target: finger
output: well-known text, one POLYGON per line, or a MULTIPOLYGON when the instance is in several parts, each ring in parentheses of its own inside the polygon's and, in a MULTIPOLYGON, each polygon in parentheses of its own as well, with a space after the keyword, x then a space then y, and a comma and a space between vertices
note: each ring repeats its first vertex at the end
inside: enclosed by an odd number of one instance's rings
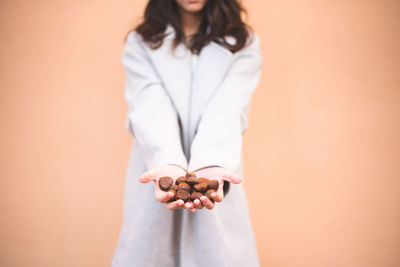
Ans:
POLYGON ((155 173, 153 169, 152 169, 148 171, 143 174, 139 177, 139 181, 143 183, 147 183, 156 178, 156 177, 155 173))
POLYGON ((155 199, 160 202, 163 203, 167 202, 168 201, 172 198, 174 197, 174 193, 170 192, 166 192, 161 190, 159 187, 158 181, 156 179, 155 184, 155 199))
POLYGON ((217 192, 213 193, 211 193, 211 198, 214 199, 215 202, 221 202, 223 200, 224 196, 223 185, 224 187, 224 182, 223 180, 221 184, 220 182, 217 192))
POLYGON ((166 203, 166 207, 171 210, 173 210, 177 209, 182 208, 184 203, 183 200, 179 199, 179 200, 168 203, 166 203))
POLYGON ((194 208, 189 210, 192 212, 193 213, 197 210, 194 208))
POLYGON ((211 197, 215 200, 213 201, 220 202, 223 200, 223 196, 221 194, 214 192, 215 193, 211 193, 211 197))
POLYGON ((193 209, 194 207, 192 202, 186 202, 184 205, 185 208, 189 209, 193 209))
POLYGON ((169 201, 169 200, 173 198, 174 194, 171 192, 165 192, 158 189, 156 189, 155 198, 158 202, 164 203, 169 201))
POLYGON ((242 179, 238 176, 232 173, 229 173, 224 175, 223 174, 222 178, 227 181, 235 184, 238 184, 242 182, 242 179))
POLYGON ((199 199, 195 199, 193 203, 194 207, 194 208, 199 209, 203 209, 204 207, 199 199))
POLYGON ((213 209, 215 205, 212 201, 205 196, 202 196, 200 199, 203 205, 208 209, 213 209))

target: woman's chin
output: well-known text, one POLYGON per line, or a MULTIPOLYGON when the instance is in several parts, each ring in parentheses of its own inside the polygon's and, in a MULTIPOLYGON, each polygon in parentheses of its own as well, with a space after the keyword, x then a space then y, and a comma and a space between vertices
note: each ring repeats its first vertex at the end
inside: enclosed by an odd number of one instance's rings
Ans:
POLYGON ((201 11, 203 9, 206 2, 207 1, 199 0, 187 0, 185 1, 178 1, 179 6, 186 12, 191 13, 197 13, 201 11))
POLYGON ((188 13, 194 13, 192 14, 198 13, 202 10, 202 6, 200 5, 196 6, 195 5, 187 7, 186 8, 185 6, 184 11, 188 13))

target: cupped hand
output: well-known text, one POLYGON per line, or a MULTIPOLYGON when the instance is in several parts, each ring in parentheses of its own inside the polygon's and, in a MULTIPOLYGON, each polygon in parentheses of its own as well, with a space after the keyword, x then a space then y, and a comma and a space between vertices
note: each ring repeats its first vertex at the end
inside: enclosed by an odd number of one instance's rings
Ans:
POLYGON ((177 178, 181 177, 186 175, 186 170, 176 165, 170 164, 163 164, 147 171, 139 177, 139 181, 143 183, 147 183, 151 181, 155 182, 155 199, 160 202, 165 204, 167 208, 172 210, 182 208, 186 208, 194 210, 192 203, 184 203, 183 200, 178 200, 170 202, 168 201, 175 195, 171 192, 166 192, 161 190, 159 186, 159 179, 164 176, 168 176, 172 178, 175 182, 177 178))
POLYGON ((224 181, 230 182, 236 184, 242 183, 242 179, 234 173, 222 167, 216 166, 209 166, 211 167, 206 167, 198 170, 194 172, 197 178, 206 178, 212 180, 218 180, 219 186, 217 192, 212 193, 211 198, 215 201, 212 201, 205 196, 202 196, 199 201, 197 198, 193 203, 195 209, 202 209, 204 206, 208 209, 213 209, 215 206, 215 202, 221 202, 224 197, 223 187, 224 181))

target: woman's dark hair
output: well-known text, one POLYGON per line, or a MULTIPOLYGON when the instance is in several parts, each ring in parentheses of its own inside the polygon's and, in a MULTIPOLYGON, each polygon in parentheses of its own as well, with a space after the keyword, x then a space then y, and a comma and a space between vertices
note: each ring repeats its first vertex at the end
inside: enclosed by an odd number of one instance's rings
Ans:
MULTIPOLYGON (((244 47, 249 36, 249 32, 253 29, 241 19, 242 13, 247 16, 247 10, 240 4, 239 0, 208 0, 201 11, 202 19, 197 33, 192 36, 191 41, 188 46, 192 52, 198 54, 205 45, 212 41, 216 42, 233 52, 238 51, 244 47), (232 36, 236 40, 235 44, 229 44, 225 39, 226 36, 232 36), (210 28, 207 33, 208 26, 210 28)), ((174 28, 176 33, 173 45, 173 49, 180 43, 185 41, 185 38, 181 23, 181 18, 176 0, 149 0, 144 12, 143 21, 133 29, 128 32, 135 30, 141 35, 143 39, 151 48, 155 49, 161 46, 165 37, 164 35, 168 22, 174 28)))

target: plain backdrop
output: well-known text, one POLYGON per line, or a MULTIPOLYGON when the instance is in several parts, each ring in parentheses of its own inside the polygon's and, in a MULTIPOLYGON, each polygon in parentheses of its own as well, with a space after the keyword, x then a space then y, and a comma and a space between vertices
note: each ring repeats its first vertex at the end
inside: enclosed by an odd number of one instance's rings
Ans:
MULTIPOLYGON (((249 13, 249 22, 261 36, 264 65, 261 81, 252 101, 249 129, 244 136, 245 184, 262 267, 400 267, 400 2, 396 0, 331 1, 303 0, 296 1, 274 0, 244 0, 249 13)), ((123 193, 128 156, 133 139, 123 127, 127 106, 123 97, 124 73, 120 60, 125 33, 140 20, 146 0, 49 1, 0 0, 0 193, 0 267, 109 267, 116 244, 122 220, 123 193)))

